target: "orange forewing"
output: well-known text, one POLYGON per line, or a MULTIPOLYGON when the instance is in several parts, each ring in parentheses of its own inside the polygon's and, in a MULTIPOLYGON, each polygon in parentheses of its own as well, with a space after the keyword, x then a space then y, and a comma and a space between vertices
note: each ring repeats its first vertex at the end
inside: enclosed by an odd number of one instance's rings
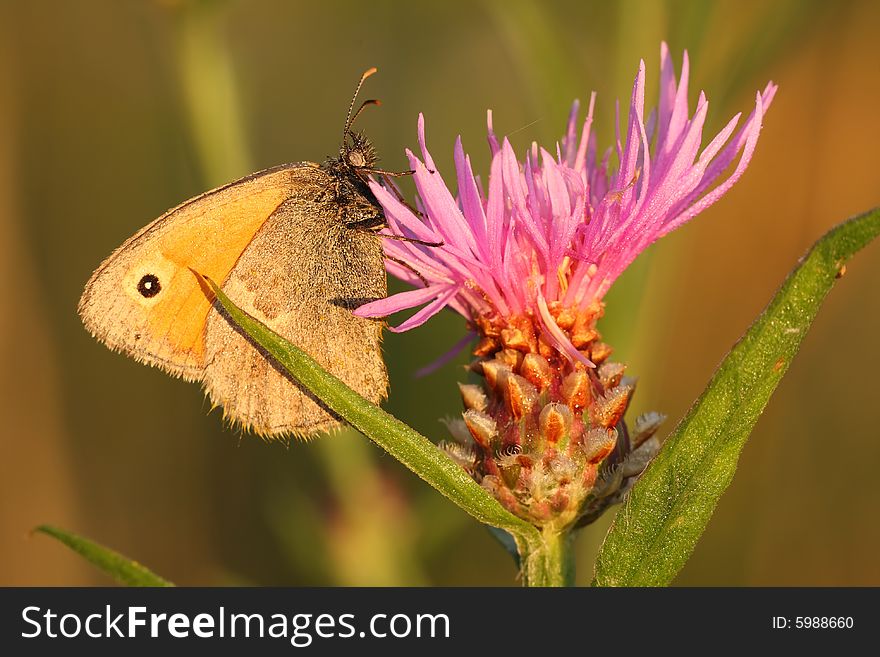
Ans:
POLYGON ((88 327, 111 347, 132 353, 136 358, 159 365, 174 373, 195 378, 204 364, 204 334, 212 301, 205 293, 191 270, 196 270, 222 284, 256 234, 277 208, 295 193, 298 177, 307 176, 318 165, 299 163, 267 169, 198 196, 170 210, 127 241, 99 267, 88 284, 81 305, 81 312, 88 327), (154 298, 145 298, 137 292, 138 282, 146 273, 158 276, 162 292, 154 298), (106 317, 114 317, 117 321, 107 322, 106 317))
POLYGON ((165 332, 169 341, 177 348, 201 361, 204 353, 203 335, 212 301, 205 294, 191 268, 216 281, 224 281, 242 253, 266 220, 291 194, 291 169, 285 168, 275 172, 252 176, 199 197, 173 212, 175 229, 161 239, 159 245, 162 255, 177 266, 162 307, 150 316, 150 329, 157 335, 165 332))

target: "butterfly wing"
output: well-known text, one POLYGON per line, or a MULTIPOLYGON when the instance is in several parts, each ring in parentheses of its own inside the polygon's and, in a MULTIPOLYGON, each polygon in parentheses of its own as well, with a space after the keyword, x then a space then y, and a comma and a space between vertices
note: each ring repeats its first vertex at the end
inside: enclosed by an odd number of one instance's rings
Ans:
POLYGON ((353 317, 350 308, 387 294, 381 247, 378 236, 345 228, 340 206, 331 190, 335 179, 312 163, 277 166, 206 193, 174 208, 130 238, 101 264, 88 282, 78 308, 86 328, 109 347, 189 380, 201 380, 213 402, 224 407, 225 416, 263 435, 291 434, 303 436, 333 427, 339 422, 218 313, 191 270, 195 270, 221 283, 221 287, 237 304, 317 359, 320 364, 370 400, 378 403, 387 393, 387 376, 380 349, 381 322, 353 317))
POLYGON ((205 364, 205 329, 211 305, 189 267, 223 282, 257 232, 278 207, 304 184, 309 184, 318 168, 310 163, 284 165, 262 171, 196 197, 167 212, 125 242, 99 266, 88 282, 79 304, 79 312, 87 329, 109 347, 189 380, 201 379, 205 364))
MULTIPOLYGON (((386 296, 386 283, 381 245, 376 235, 346 228, 339 203, 326 190, 333 185, 332 177, 319 170, 312 185, 304 185, 264 223, 221 287, 237 305, 314 357, 322 366, 369 400, 377 402, 386 396, 387 376, 380 348, 382 322, 357 318, 350 311, 365 301, 386 296)), ((301 437, 334 427, 339 422, 281 369, 243 337, 220 313, 209 315, 206 337, 205 387, 214 404, 222 405, 227 416, 261 435, 291 434, 301 437)))

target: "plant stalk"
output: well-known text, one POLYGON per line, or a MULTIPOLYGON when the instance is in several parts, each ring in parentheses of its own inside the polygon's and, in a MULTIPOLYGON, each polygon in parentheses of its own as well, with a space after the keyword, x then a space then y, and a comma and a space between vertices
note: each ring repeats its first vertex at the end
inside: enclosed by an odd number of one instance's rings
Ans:
POLYGON ((541 533, 541 540, 533 543, 527 543, 523 542, 519 544, 520 562, 522 566, 522 582, 525 587, 559 587, 574 586, 575 568, 572 546, 573 540, 573 533, 566 531, 560 532, 545 528, 541 533))

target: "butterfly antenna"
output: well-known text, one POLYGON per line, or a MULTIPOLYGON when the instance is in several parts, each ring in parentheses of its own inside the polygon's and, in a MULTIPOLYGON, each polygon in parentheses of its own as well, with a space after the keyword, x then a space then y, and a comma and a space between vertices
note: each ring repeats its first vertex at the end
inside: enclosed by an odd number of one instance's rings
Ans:
POLYGON ((348 111, 343 136, 343 140, 345 140, 350 132, 350 128, 354 120, 360 113, 367 104, 377 104, 377 101, 374 102, 368 101, 361 105, 361 106, 357 113, 352 117, 355 103, 360 90, 365 80, 372 75, 376 73, 378 69, 376 67, 372 67, 364 72, 357 86, 348 111))
POLYGON ((357 119, 365 108, 372 105, 378 106, 382 104, 379 99, 370 99, 362 102, 358 110, 354 114, 351 118, 348 124, 349 127, 355 123, 357 119))

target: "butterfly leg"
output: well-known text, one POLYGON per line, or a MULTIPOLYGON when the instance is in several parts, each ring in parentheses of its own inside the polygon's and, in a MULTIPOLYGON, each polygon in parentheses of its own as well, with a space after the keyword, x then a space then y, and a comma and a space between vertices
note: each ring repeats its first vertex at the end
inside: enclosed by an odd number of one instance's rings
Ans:
POLYGON ((385 255, 385 259, 396 263, 412 272, 413 274, 419 278, 423 285, 423 287, 428 287, 429 283, 425 277, 411 265, 404 261, 397 258, 391 256, 385 255))

